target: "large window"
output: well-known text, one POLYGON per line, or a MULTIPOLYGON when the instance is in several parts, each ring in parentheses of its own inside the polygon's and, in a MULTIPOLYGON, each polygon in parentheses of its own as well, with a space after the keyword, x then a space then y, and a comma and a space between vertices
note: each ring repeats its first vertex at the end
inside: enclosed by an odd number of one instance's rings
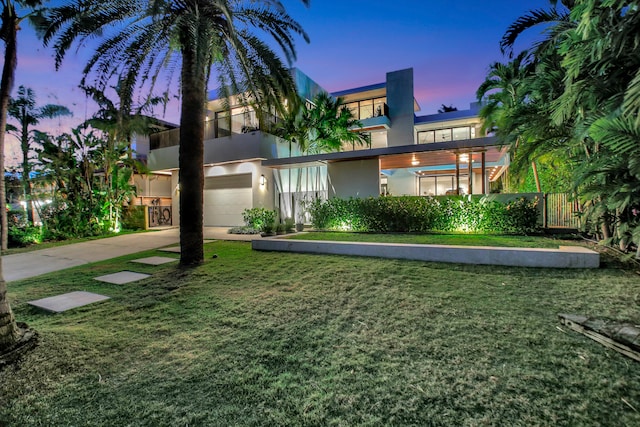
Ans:
POLYGON ((352 151, 368 149, 385 148, 388 146, 387 141, 387 131, 374 131, 372 132, 361 132, 364 134, 369 136, 370 145, 355 144, 349 143, 342 143, 341 151, 352 151))
POLYGON ((351 111, 354 117, 358 120, 362 120, 374 117, 384 116, 387 115, 386 106, 386 96, 381 98, 376 98, 352 102, 346 104, 347 108, 351 111))
POLYGON ((418 132, 418 143, 420 144, 431 143, 435 142, 435 132, 433 131, 425 131, 421 132, 418 132))
POLYGON ((461 140, 472 139, 476 137, 475 127, 471 126, 466 126, 464 127, 446 128, 442 129, 423 131, 418 132, 417 137, 419 144, 454 141, 461 140))
MULTIPOLYGON (((425 196, 436 196, 456 194, 455 189, 455 175, 437 175, 435 176, 426 176, 420 177, 419 184, 420 195, 425 196)), ((460 194, 467 194, 467 189, 468 175, 460 174, 460 194)))
POLYGON ((230 116, 228 111, 216 112, 213 122, 213 128, 209 125, 206 131, 207 132, 206 139, 224 137, 233 134, 238 134, 251 132, 259 129, 260 128, 258 119, 254 111, 243 108, 232 108, 230 116), (210 133, 213 129, 213 134, 210 133))

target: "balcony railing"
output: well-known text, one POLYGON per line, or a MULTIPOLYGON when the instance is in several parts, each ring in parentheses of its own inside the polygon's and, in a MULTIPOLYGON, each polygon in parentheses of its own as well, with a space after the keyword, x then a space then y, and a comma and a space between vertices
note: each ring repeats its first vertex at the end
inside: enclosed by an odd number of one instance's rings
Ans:
MULTIPOLYGON (((225 137, 235 134, 240 134, 247 133, 258 130, 262 130, 266 132, 271 132, 277 121, 277 117, 273 115, 266 115, 263 127, 261 126, 255 112, 246 112, 248 113, 237 114, 230 117, 220 117, 205 122, 205 131, 204 140, 208 140, 225 137)), ((179 145, 180 137, 180 128, 156 133, 150 135, 150 148, 151 150, 179 145)))

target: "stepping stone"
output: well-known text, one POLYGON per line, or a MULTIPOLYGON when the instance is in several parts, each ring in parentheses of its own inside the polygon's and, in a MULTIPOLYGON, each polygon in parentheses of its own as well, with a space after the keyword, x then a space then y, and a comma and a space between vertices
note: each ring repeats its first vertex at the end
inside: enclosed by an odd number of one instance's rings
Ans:
POLYGON ((52 312, 58 313, 104 300, 110 299, 110 297, 89 292, 81 291, 76 291, 60 295, 27 302, 27 304, 52 312))
POLYGON ((109 283, 116 284, 124 284, 140 280, 147 278, 151 276, 150 274, 145 274, 126 271, 115 273, 94 278, 96 280, 109 283))
POLYGON ((130 262, 140 263, 142 264, 153 265, 155 266, 164 264, 179 261, 175 258, 156 256, 152 256, 154 257, 150 257, 139 259, 133 260, 130 262))

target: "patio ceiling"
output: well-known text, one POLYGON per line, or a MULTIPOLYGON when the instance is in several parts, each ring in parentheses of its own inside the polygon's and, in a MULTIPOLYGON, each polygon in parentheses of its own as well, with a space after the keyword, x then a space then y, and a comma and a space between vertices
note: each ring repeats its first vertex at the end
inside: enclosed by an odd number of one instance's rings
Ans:
MULTIPOLYGON (((439 151, 434 151, 411 153, 407 153, 384 156, 380 157, 381 170, 400 169, 408 168, 415 169, 447 165, 455 165, 455 157, 456 151, 451 150, 443 150, 439 151)), ((506 148, 502 150, 497 147, 485 147, 485 160, 487 165, 499 162, 506 152, 506 148)), ((472 153, 474 165, 479 167, 481 162, 481 150, 472 153)), ((469 149, 462 149, 457 151, 462 156, 463 154, 470 155, 469 149)), ((466 169, 468 163, 460 161, 460 169, 466 169)))

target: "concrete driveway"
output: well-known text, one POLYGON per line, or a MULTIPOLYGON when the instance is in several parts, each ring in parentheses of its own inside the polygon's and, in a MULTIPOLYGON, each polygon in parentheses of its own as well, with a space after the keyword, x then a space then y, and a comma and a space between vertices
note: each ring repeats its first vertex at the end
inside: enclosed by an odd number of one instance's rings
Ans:
MULTIPOLYGON (((157 231, 117 236, 85 242, 72 244, 17 254, 2 256, 4 280, 8 282, 37 276, 55 271, 135 253, 177 244, 179 243, 179 228, 170 228, 157 231)), ((238 235, 227 235, 227 228, 217 227, 206 227, 204 231, 205 239, 220 240, 242 240, 247 241, 260 236, 238 235)))

